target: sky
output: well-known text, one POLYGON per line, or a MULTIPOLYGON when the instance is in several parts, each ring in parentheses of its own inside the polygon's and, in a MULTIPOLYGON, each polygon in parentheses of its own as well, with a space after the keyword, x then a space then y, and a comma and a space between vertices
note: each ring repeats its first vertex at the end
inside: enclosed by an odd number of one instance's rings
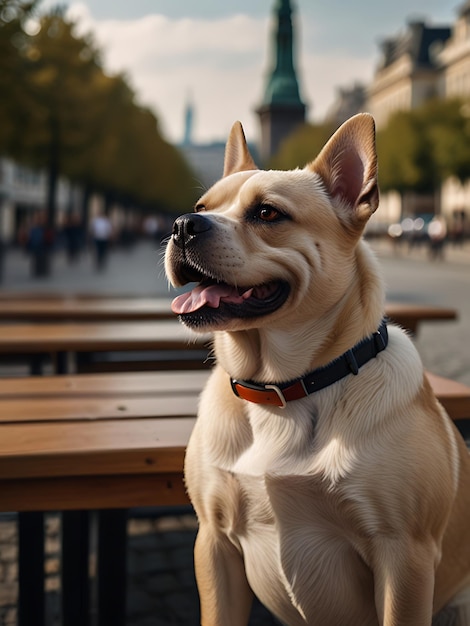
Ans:
MULTIPOLYGON (((183 139, 185 107, 189 101, 194 106, 193 138, 194 142, 225 141, 233 121, 240 120, 250 141, 258 141, 259 127, 255 109, 261 102, 270 66, 274 0, 86 0, 68 2, 67 15, 76 21, 78 34, 91 33, 102 54, 104 69, 110 73, 124 73, 136 93, 138 103, 150 107, 157 115, 162 133, 170 142, 179 143, 183 139)), ((410 20, 423 20, 430 25, 452 25, 464 0, 291 0, 294 11, 296 68, 302 97, 308 108, 309 121, 321 121, 334 101, 338 88, 352 87, 356 82, 369 84, 380 59, 380 41, 403 32, 410 20)), ((58 4, 58 0, 42 0, 42 10, 58 4)))

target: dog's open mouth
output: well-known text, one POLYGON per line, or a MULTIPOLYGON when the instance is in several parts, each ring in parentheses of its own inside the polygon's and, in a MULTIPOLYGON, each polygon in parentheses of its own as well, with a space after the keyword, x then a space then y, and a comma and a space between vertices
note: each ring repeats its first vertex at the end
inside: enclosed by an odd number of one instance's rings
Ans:
POLYGON ((272 281, 268 283, 249 287, 238 287, 210 279, 204 279, 192 290, 177 297, 173 300, 171 308, 174 313, 178 314, 185 323, 191 326, 212 325, 234 318, 240 318, 244 319, 266 315, 275 311, 286 301, 290 291, 288 283, 281 281, 272 281))

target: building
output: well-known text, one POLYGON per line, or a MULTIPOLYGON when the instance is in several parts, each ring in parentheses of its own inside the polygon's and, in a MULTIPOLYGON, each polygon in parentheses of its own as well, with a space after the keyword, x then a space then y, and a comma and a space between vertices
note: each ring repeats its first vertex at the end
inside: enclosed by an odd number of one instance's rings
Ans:
MULTIPOLYGON (((45 171, 38 171, 14 162, 6 158, 0 158, 0 238, 6 243, 14 242, 21 229, 27 226, 33 214, 37 211, 46 209, 47 191, 47 177, 45 171)), ((58 211, 62 213, 66 211, 68 207, 76 201, 75 195, 79 192, 68 181, 60 179, 57 191, 57 203, 58 211)))
POLYGON ((470 0, 467 0, 464 5, 460 8, 456 22, 452 30, 452 34, 446 42, 439 54, 438 58, 440 75, 440 95, 447 98, 458 97, 464 98, 470 96, 470 0))
POLYGON ((208 144, 186 143, 181 144, 179 148, 188 164, 193 172, 195 177, 194 183, 196 188, 200 190, 201 194, 218 180, 222 177, 225 149, 225 142, 213 142, 208 144))
POLYGON ((440 95, 440 81, 439 76, 440 68, 439 55, 451 34, 451 29, 447 27, 427 26, 424 22, 418 21, 408 22, 405 32, 397 36, 384 40, 381 45, 382 57, 372 82, 369 86, 367 92, 367 109, 375 117, 377 128, 385 126, 391 114, 400 110, 410 110, 419 106, 431 98, 440 95))
POLYGON ((337 90, 337 97, 331 108, 328 110, 325 121, 331 123, 335 126, 339 126, 348 119, 356 114, 367 110, 366 104, 367 100, 367 88, 362 84, 357 83, 349 88, 339 87, 337 90))
POLYGON ((256 111, 259 117, 261 130, 260 151, 261 162, 266 163, 273 154, 278 150, 283 139, 293 132, 297 127, 305 122, 306 107, 301 98, 295 67, 294 56, 294 33, 292 21, 292 15, 293 11, 290 0, 277 0, 274 9, 274 26, 271 44, 271 68, 268 74, 262 102, 256 111))

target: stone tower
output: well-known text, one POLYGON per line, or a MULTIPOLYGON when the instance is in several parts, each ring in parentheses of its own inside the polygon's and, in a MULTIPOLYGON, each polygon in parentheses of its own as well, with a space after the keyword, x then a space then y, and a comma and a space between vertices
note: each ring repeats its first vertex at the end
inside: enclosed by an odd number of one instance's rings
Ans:
POLYGON ((193 119, 194 121, 194 109, 192 101, 190 96, 188 96, 186 103, 184 114, 184 133, 182 145, 184 146, 188 146, 192 145, 193 119))
POLYGON ((271 44, 271 69, 268 75, 264 96, 261 104, 256 111, 260 120, 261 132, 260 155, 264 163, 277 151, 282 140, 290 134, 294 129, 305 121, 306 107, 300 96, 294 61, 294 35, 292 21, 292 9, 290 0, 276 0, 274 11, 274 26, 271 44))

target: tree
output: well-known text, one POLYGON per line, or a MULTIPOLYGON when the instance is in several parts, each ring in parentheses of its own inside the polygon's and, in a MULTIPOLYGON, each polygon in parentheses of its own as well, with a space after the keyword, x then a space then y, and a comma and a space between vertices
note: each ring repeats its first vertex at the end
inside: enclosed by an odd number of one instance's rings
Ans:
POLYGON ((334 131, 335 130, 332 124, 315 125, 311 124, 306 124, 301 126, 290 135, 282 142, 279 150, 272 158, 269 164, 269 167, 286 170, 304 166, 315 158, 334 131))
POLYGON ((410 193, 430 195, 437 191, 446 179, 453 176, 464 182, 470 178, 470 121, 468 117, 468 106, 461 100, 436 100, 429 101, 420 107, 411 111, 396 113, 389 121, 387 127, 380 131, 377 136, 379 167, 379 183, 382 191, 397 190, 404 198, 410 193))
POLYGON ((24 90, 25 86, 24 67, 22 63, 20 54, 27 42, 28 37, 24 30, 24 23, 34 10, 38 1, 0 0, 0 137, 0 154, 8 152, 12 142, 14 120, 18 113, 24 106, 24 90))
MULTIPOLYGON (((48 177, 47 216, 48 228, 54 228, 56 220, 56 189, 59 177, 64 176, 84 186, 86 199, 92 190, 102 192, 106 198, 119 200, 121 204, 177 211, 185 210, 193 203, 192 174, 179 152, 164 140, 159 131, 158 120, 149 109, 137 105, 135 95, 124 76, 108 76, 102 69, 99 52, 90 35, 77 37, 74 23, 64 18, 60 9, 41 17, 39 31, 30 37, 25 34, 11 56, 22 79, 21 106, 10 106, 7 120, 11 122, 7 145, 8 153, 18 161, 46 171, 48 177)), ((84 209, 84 226, 87 222, 87 208, 84 209)))
POLYGON ((433 100, 425 104, 417 113, 422 120, 432 152, 432 156, 439 181, 443 182, 447 177, 456 176, 462 183, 470 178, 470 123, 468 107, 462 100, 454 99, 450 100, 433 100))
POLYGON ((89 111, 93 109, 93 94, 89 88, 99 70, 99 57, 90 37, 75 37, 74 24, 63 19, 61 12, 57 11, 42 18, 39 32, 28 40, 21 53, 28 80, 24 95, 27 113, 22 120, 17 120, 11 152, 18 160, 47 171, 48 181, 47 206, 47 219, 49 227, 54 228, 56 219, 56 190, 59 177, 67 170, 67 164, 75 159, 91 140, 90 132, 89 111))
POLYGON ((377 133, 377 146, 379 166, 379 183, 382 191, 395 190, 403 194, 409 191, 420 193, 428 193, 434 191, 438 183, 437 175, 429 135, 426 130, 424 121, 417 111, 404 112, 400 111, 391 117, 386 127, 377 133))
POLYGON ((195 197, 191 188, 192 174, 179 152, 164 140, 159 130, 158 121, 152 111, 135 103, 135 95, 122 75, 111 77, 101 74, 97 76, 93 92, 94 115, 92 116, 93 138, 79 157, 74 160, 67 172, 70 177, 85 185, 88 189, 102 192, 108 198, 118 199, 124 204, 136 204, 141 207, 179 212, 193 204, 195 197))

